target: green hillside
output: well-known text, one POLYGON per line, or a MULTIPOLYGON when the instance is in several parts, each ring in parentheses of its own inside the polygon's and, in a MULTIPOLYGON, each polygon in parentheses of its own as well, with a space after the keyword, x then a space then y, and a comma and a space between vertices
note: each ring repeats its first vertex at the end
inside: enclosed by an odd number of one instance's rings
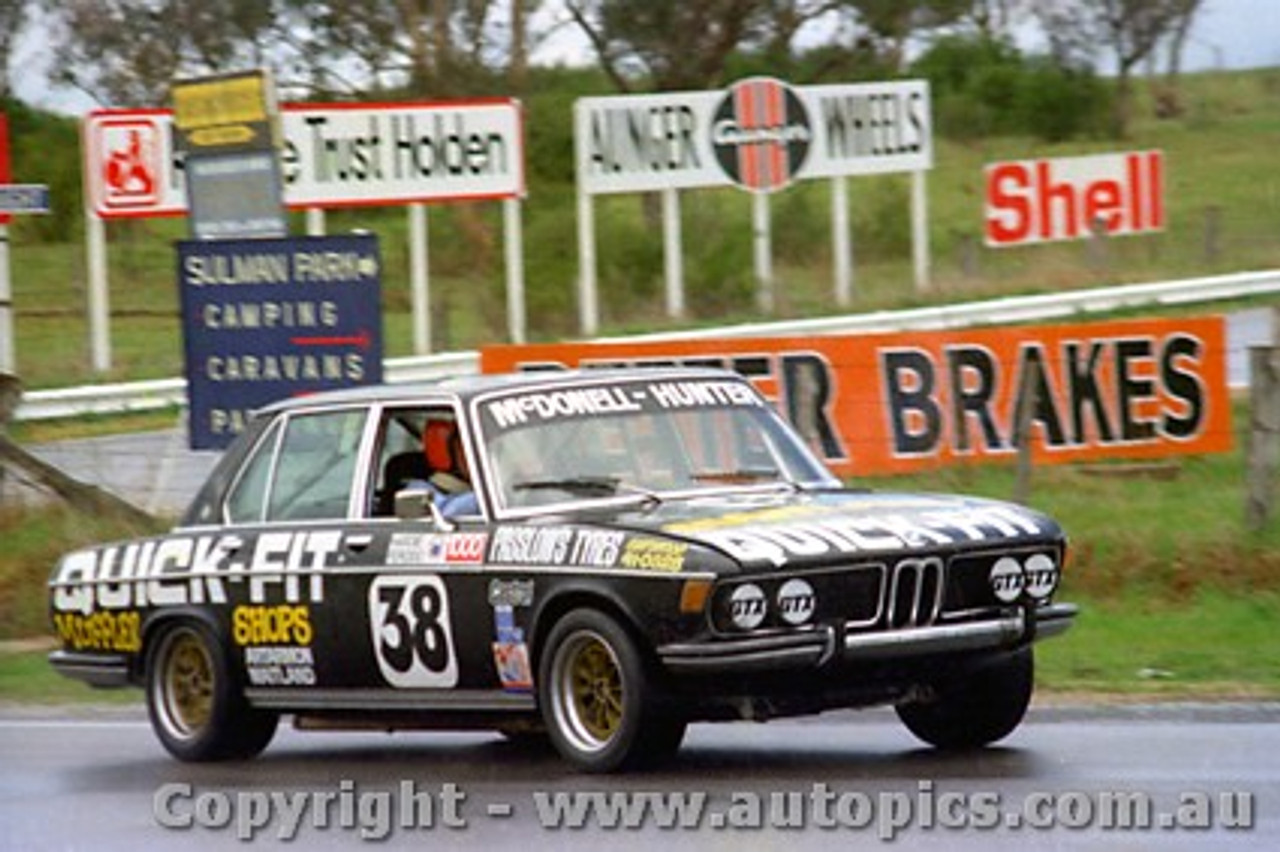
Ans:
MULTIPOLYGON (((964 118, 935 106, 937 164, 927 179, 934 290, 917 295, 912 282, 906 177, 852 179, 857 310, 874 309, 1280 267, 1280 176, 1275 167, 1280 131, 1280 69, 1194 74, 1183 79, 1179 115, 1158 120, 1146 89, 1130 139, 1118 141, 1100 138, 1050 144, 1023 137, 972 138, 953 127, 964 118), (992 251, 981 246, 982 167, 994 160, 1161 148, 1166 156, 1168 227, 1161 235, 1119 238, 1100 248, 1077 243, 992 251)), ((25 217, 11 226, 18 371, 29 388, 180 375, 183 368, 172 242, 185 236, 184 220, 151 220, 109 225, 111 327, 114 369, 108 376, 93 376, 89 367, 77 122, 9 105, 16 180, 50 183, 56 212, 50 217, 25 217)), ((530 336, 537 341, 576 335, 576 249, 571 116, 573 98, 609 91, 593 71, 541 70, 526 100, 530 191, 523 210, 530 336)), ((430 264, 435 349, 471 349, 506 336, 501 207, 480 203, 430 208, 430 264)), ((761 318, 754 313, 749 196, 734 190, 701 190, 681 195, 691 323, 712 324, 761 318)), ((612 333, 662 328, 662 249, 656 220, 638 196, 597 200, 603 330, 612 333)), ((779 288, 777 317, 810 316, 833 312, 828 185, 815 180, 773 197, 774 249, 779 288)), ((383 238, 385 335, 388 356, 412 355, 405 211, 383 209, 329 213, 329 232, 368 228, 383 238)))

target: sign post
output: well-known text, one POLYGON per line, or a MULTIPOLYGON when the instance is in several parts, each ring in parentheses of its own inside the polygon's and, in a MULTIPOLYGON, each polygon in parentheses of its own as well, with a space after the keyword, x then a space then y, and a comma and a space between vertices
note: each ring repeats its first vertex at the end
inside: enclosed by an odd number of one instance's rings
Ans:
POLYGON ((668 316, 678 319, 683 311, 683 266, 670 256, 679 252, 676 192, 691 188, 737 186, 752 193, 753 262, 757 283, 757 303, 762 312, 772 312, 776 303, 768 195, 803 179, 826 178, 836 181, 833 206, 836 302, 845 304, 850 292, 847 195, 839 182, 846 176, 906 172, 913 174, 913 259, 917 291, 929 287, 924 173, 932 167, 932 130, 928 82, 920 80, 796 87, 771 78, 747 78, 722 91, 684 92, 585 98, 575 102, 575 142, 579 224, 579 330, 586 336, 595 335, 599 323, 593 197, 605 193, 663 192, 668 316))
POLYGON ((11 170, 7 116, 0 112, 0 374, 13 374, 16 370, 16 352, 12 294, 8 224, 12 214, 37 214, 49 212, 49 191, 47 186, 32 184, 11 184, 11 170))

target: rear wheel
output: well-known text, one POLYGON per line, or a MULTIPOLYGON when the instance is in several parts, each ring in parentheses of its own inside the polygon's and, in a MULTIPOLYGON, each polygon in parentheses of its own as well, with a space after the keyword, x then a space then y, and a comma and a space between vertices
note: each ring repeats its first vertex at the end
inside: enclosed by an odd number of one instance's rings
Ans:
POLYGON ((570 612, 553 627, 542 654, 539 669, 539 699, 548 735, 559 752, 578 767, 590 772, 608 772, 626 768, 634 768, 675 753, 686 729, 684 721, 660 714, 646 664, 629 633, 609 616, 591 609, 570 612))
POLYGON ((1016 729, 1024 717, 1033 690, 1034 664, 1031 648, 1024 648, 1006 658, 977 669, 964 678, 935 685, 935 697, 928 700, 897 706, 898 715, 912 734, 937 748, 957 750, 981 747, 1002 739, 1016 729))
POLYGON ((235 684, 224 654, 211 631, 199 623, 184 623, 166 629, 156 640, 148 656, 147 671, 147 701, 152 727, 165 748, 180 760, 197 762, 250 757, 262 751, 273 737, 278 721, 278 714, 250 707, 235 684))

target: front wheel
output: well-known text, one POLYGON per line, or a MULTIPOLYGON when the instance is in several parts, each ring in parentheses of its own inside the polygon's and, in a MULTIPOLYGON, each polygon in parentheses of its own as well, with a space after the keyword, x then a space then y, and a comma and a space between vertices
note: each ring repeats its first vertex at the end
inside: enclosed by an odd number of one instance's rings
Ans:
POLYGON ((278 721, 278 714, 250 707, 234 683, 226 658, 212 632, 203 625, 192 622, 166 628, 148 653, 147 674, 147 700, 151 724, 162 744, 172 755, 183 761, 198 762, 251 757, 262 751, 273 737, 278 721))
POLYGON ((587 772, 607 772, 634 767, 676 752, 686 727, 683 721, 660 714, 648 669, 629 633, 612 618, 596 610, 578 610, 569 613, 552 628, 539 663, 539 700, 549 737, 562 756, 587 772))
POLYGON ((921 740, 938 748, 953 750, 977 748, 1003 739, 1021 723, 1029 704, 1033 688, 1034 664, 1031 648, 1023 648, 999 661, 980 667, 963 678, 935 686, 936 693, 931 699, 897 706, 897 713, 908 729, 921 740))

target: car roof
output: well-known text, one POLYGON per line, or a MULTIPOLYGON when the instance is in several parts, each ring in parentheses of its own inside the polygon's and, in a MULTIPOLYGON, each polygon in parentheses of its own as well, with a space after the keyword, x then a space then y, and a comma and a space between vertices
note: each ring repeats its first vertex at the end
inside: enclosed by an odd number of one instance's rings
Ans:
POLYGON ((491 392, 529 390, 552 390, 586 384, 595 384, 643 379, 661 381, 699 379, 742 380, 741 375, 731 371, 707 367, 646 367, 629 369, 611 368, 580 370, 539 370, 512 373, 463 375, 430 381, 372 385, 316 393, 282 400, 263 407, 258 414, 273 414, 283 411, 348 404, 369 404, 377 402, 405 402, 420 398, 439 399, 443 397, 465 403, 474 398, 491 392))

